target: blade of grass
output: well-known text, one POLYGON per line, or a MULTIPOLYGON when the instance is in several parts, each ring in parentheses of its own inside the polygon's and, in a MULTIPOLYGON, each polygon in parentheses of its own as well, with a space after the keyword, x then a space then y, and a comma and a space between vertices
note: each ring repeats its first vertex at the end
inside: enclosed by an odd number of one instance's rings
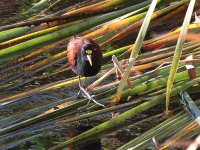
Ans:
POLYGON ((69 27, 53 32, 49 34, 38 37, 33 39, 16 45, 2 50, 0 52, 0 62, 13 58, 17 57, 41 47, 58 41, 66 38, 72 35, 77 34, 81 32, 91 28, 95 26, 115 18, 137 9, 148 4, 149 2, 147 1, 145 2, 139 3, 139 4, 128 7, 114 12, 109 13, 99 16, 95 19, 90 19, 86 21, 76 25, 73 25, 69 27))
POLYGON ((180 94, 182 98, 181 100, 182 100, 185 105, 186 108, 192 116, 192 118, 194 118, 197 123, 200 124, 199 117, 200 119, 199 115, 200 117, 200 111, 196 104, 195 103, 192 99, 188 94, 188 93, 184 91, 180 93, 180 94))
MULTIPOLYGON (((115 127, 118 125, 126 123, 132 117, 139 112, 144 111, 142 110, 150 108, 161 102, 165 96, 165 94, 163 94, 161 95, 156 97, 151 100, 140 105, 131 109, 120 115, 114 118, 99 125, 77 136, 69 140, 51 148, 48 150, 53 150, 60 149, 64 147, 71 146, 75 144, 86 142, 90 140, 98 137, 98 138, 102 137, 105 133, 109 133, 109 131, 110 129, 115 127)), ((199 77, 195 79, 182 85, 182 86, 177 87, 172 90, 173 95, 175 95, 179 93, 182 90, 186 89, 200 81, 200 77, 199 77)))
POLYGON ((175 51, 172 63, 172 68, 171 66, 170 73, 168 79, 166 91, 166 114, 170 113, 169 112, 168 106, 169 106, 170 95, 173 84, 173 83, 178 66, 179 62, 182 52, 183 45, 185 41, 185 37, 188 30, 188 28, 191 18, 193 10, 195 4, 195 0, 191 0, 187 10, 186 14, 182 27, 178 40, 175 51))
POLYGON ((140 49, 142 45, 142 43, 144 40, 145 35, 150 22, 151 18, 156 6, 158 0, 153 0, 147 12, 147 15, 146 15, 143 23, 140 30, 135 43, 134 47, 130 56, 129 63, 129 64, 124 74, 118 87, 117 92, 115 96, 113 98, 114 103, 117 103, 120 99, 124 86, 127 80, 129 75, 134 62, 138 55, 140 49))

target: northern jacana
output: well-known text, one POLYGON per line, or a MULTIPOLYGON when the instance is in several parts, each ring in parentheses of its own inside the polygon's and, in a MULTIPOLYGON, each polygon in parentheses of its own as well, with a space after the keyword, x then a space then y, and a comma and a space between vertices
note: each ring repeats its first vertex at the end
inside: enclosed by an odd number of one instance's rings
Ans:
POLYGON ((79 84, 80 90, 78 94, 79 96, 80 92, 80 91, 84 92, 86 96, 89 100, 87 105, 86 106, 92 101, 101 106, 105 107, 105 106, 99 103, 89 95, 89 93, 83 88, 83 84, 81 82, 80 77, 87 77, 94 76, 99 72, 101 68, 102 56, 102 51, 99 45, 91 39, 89 39, 78 37, 73 36, 70 40, 67 47, 67 58, 70 66, 74 73, 76 73, 79 77, 79 84))

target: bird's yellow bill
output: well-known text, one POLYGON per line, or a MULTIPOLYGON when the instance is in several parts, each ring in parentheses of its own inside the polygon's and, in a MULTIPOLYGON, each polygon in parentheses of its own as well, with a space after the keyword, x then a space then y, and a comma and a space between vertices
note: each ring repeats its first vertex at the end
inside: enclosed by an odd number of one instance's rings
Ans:
POLYGON ((91 55, 87 55, 87 58, 91 66, 92 66, 92 59, 91 55))

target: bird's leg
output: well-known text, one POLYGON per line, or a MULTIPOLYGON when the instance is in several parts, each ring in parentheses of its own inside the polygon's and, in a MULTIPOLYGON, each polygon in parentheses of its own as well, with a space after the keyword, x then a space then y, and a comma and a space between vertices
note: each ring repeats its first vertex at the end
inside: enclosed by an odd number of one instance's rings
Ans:
MULTIPOLYGON (((84 97, 88 99, 89 99, 88 103, 84 106, 79 109, 81 109, 88 106, 90 103, 92 101, 98 105, 99 105, 105 108, 106 107, 102 104, 101 104, 98 102, 91 96, 90 95, 83 87, 81 84, 81 82, 79 82, 79 87, 80 89, 85 95, 84 97)), ((79 77, 79 81, 80 81, 80 75, 79 77)))
MULTIPOLYGON (((80 88, 77 94, 73 96, 73 99, 80 98, 81 92, 82 90, 80 88)), ((79 87, 82 86, 80 87, 84 87, 85 79, 87 78, 84 79, 82 83, 81 82, 80 75, 79 78, 79 87)))

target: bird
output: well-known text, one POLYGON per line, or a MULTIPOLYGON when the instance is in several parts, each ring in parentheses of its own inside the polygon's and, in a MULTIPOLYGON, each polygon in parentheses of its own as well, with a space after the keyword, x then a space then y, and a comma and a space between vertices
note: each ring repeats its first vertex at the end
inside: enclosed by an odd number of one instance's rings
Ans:
POLYGON ((73 36, 68 43, 67 48, 67 59, 70 67, 74 73, 78 75, 79 81, 79 87, 80 89, 76 97, 75 98, 80 95, 81 91, 82 92, 84 93, 86 98, 89 99, 88 104, 87 102, 86 107, 92 101, 99 105, 103 107, 106 107, 102 104, 101 104, 94 99, 84 88, 83 86, 84 82, 82 84, 80 78, 83 77, 89 77, 94 76, 100 71, 102 62, 102 50, 100 46, 93 40, 89 38, 85 38, 73 36))

